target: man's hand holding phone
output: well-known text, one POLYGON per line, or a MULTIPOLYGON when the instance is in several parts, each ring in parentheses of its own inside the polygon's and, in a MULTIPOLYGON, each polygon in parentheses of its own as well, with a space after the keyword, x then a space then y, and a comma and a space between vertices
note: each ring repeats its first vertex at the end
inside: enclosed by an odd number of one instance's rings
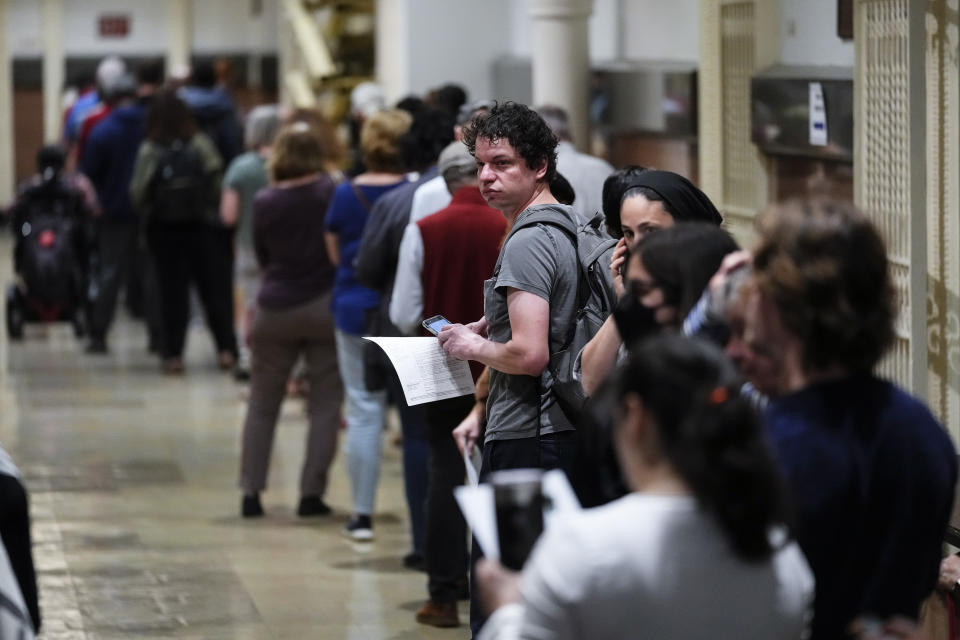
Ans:
POLYGON ((438 336, 443 327, 451 324, 443 315, 436 315, 432 317, 422 321, 422 327, 435 336, 438 336))

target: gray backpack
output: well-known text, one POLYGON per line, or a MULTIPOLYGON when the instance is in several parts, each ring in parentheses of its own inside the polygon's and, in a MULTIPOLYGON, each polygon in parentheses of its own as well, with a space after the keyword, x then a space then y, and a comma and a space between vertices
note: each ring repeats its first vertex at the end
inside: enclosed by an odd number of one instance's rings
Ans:
MULTIPOLYGON (((588 222, 578 225, 568 219, 545 210, 525 217, 513 227, 504 244, 520 229, 538 225, 548 225, 561 230, 576 246, 579 263, 577 297, 577 313, 559 349, 551 353, 549 367, 553 380, 553 390, 556 401, 572 424, 577 425, 586 401, 581 382, 574 375, 574 364, 579 353, 598 331, 616 305, 616 297, 609 269, 610 258, 617 241, 607 233, 602 214, 598 213, 588 222)), ((499 275, 500 263, 498 259, 494 274, 499 275)))

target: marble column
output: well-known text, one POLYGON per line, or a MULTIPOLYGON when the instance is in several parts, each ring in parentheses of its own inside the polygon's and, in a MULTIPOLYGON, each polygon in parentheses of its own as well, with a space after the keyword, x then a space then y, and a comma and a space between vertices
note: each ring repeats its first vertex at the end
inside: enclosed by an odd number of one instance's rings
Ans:
POLYGON ((192 8, 190 0, 166 0, 168 12, 168 45, 166 57, 166 74, 168 78, 182 73, 190 68, 190 58, 192 46, 192 8))
POLYGON ((43 0, 42 9, 43 53, 42 72, 44 140, 47 145, 58 142, 61 134, 62 116, 62 97, 65 75, 65 61, 63 45, 63 0, 43 0))
POLYGON ((532 66, 534 106, 550 104, 562 107, 568 112, 575 145, 582 151, 589 150, 589 45, 588 20, 593 10, 593 0, 531 0, 530 9, 533 20, 533 55, 532 66))

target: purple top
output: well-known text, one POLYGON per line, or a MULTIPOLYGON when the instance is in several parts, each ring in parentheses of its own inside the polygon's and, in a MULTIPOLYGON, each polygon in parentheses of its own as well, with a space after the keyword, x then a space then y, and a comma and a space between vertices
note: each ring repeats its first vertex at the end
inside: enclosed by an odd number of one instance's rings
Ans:
POLYGON ((255 253, 264 272, 257 299, 259 306, 268 309, 284 309, 303 304, 328 292, 333 284, 335 269, 329 259, 324 240, 324 216, 335 185, 330 177, 324 174, 314 181, 293 187, 267 187, 257 193, 253 207, 253 238, 255 253))

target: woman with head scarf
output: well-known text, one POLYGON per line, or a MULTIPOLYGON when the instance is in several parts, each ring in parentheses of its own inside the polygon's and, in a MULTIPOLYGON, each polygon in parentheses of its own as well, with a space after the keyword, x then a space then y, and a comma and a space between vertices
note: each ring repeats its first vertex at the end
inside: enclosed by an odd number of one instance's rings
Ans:
MULTIPOLYGON (((603 191, 603 206, 608 232, 620 239, 613 252, 610 267, 616 293, 621 300, 624 296, 624 273, 631 248, 651 233, 671 227, 680 222, 703 223, 719 226, 722 222, 722 217, 709 198, 686 178, 673 172, 629 166, 615 172, 605 181, 603 191)), ((611 315, 583 350, 580 365, 581 381, 585 394, 589 396, 615 367, 623 340, 611 315)))

